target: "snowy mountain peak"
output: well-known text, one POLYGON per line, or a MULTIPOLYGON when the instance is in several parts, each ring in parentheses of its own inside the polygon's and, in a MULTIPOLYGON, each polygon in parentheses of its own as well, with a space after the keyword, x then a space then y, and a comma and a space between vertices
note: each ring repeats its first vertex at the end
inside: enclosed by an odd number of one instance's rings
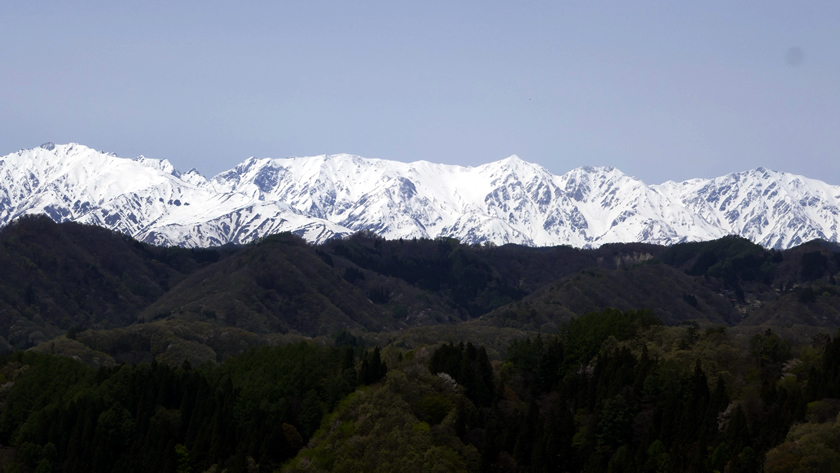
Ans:
POLYGON ((480 166, 478 167, 486 167, 508 169, 517 169, 528 168, 532 169, 535 168, 542 169, 542 167, 537 164, 524 161, 516 155, 512 155, 506 158, 480 166))
POLYGON ((559 175, 514 156, 473 168, 420 161, 407 163, 340 154, 278 159, 252 157, 208 180, 194 169, 182 174, 167 160, 147 158, 124 159, 77 144, 56 145, 51 143, 0 158, 0 225, 26 214, 43 213, 58 221, 76 221, 104 226, 152 243, 193 247, 246 242, 279 231, 292 231, 314 243, 368 229, 388 238, 416 238, 455 237, 468 244, 485 242, 592 247, 612 242, 635 241, 663 244, 712 239, 729 234, 739 234, 768 247, 785 248, 816 238, 837 241, 840 221, 840 188, 816 180, 761 168, 709 179, 694 179, 651 186, 610 166, 584 166, 559 175))
POLYGON ((662 186, 663 192, 669 193, 672 198, 713 225, 752 240, 766 247, 787 248, 817 238, 838 242, 838 217, 840 210, 840 187, 794 174, 755 169, 707 180, 696 179, 682 183, 667 183, 662 186))
POLYGON ((583 166, 576 169, 584 173, 593 174, 597 174, 610 173, 616 170, 615 168, 610 166, 592 166, 586 165, 588 166, 583 166))
POLYGON ((186 173, 179 175, 180 179, 186 182, 199 187, 207 185, 207 180, 197 169, 193 168, 186 173))
POLYGON ((164 173, 173 175, 177 177, 181 175, 181 174, 168 160, 164 159, 153 159, 140 155, 133 160, 145 166, 164 172, 164 173))
POLYGON ((570 171, 565 175, 584 176, 589 176, 589 178, 608 179, 633 179, 638 180, 638 179, 627 175, 615 168, 610 166, 581 166, 570 171))
POLYGON ((498 163, 506 165, 518 166, 521 165, 532 165, 532 163, 528 163, 520 158, 519 156, 515 154, 496 162, 498 163))

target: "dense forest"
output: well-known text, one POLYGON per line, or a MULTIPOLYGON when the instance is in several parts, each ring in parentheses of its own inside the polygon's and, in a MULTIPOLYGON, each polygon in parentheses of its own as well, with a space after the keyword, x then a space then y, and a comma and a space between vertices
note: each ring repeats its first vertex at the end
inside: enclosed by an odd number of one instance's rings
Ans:
POLYGON ((747 472, 840 471, 840 287, 840 248, 817 240, 786 251, 767 250, 739 237, 664 247, 642 244, 615 244, 591 250, 462 244, 453 239, 388 241, 367 232, 314 247, 293 234, 275 235, 246 246, 209 249, 159 248, 99 228, 28 216, 0 229, 0 420, 0 469, 19 472, 106 471, 238 472, 275 471, 647 471, 747 472))
POLYGON ((94 368, 70 358, 30 351, 8 354, 0 366, 0 441, 13 447, 1 452, 6 471, 172 471, 254 472, 259 471, 436 471, 737 472, 836 471, 840 465, 840 337, 820 336, 807 345, 793 346, 769 329, 746 340, 728 333, 726 327, 666 326, 649 311, 610 310, 574 318, 557 332, 512 342, 503 360, 491 361, 484 347, 467 342, 404 349, 353 346, 355 337, 341 333, 331 345, 305 342, 253 349, 217 364, 171 366, 157 362, 94 368))

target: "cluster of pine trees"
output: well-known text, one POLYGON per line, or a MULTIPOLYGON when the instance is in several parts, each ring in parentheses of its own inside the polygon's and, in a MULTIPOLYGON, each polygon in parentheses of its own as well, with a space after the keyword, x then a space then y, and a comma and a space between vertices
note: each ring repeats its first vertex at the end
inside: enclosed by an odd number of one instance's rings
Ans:
POLYGON ((270 472, 299 451, 318 428, 323 416, 360 383, 375 382, 385 373, 377 354, 366 356, 363 365, 373 367, 377 372, 357 372, 354 348, 319 347, 313 344, 301 343, 250 351, 215 367, 191 368, 188 363, 176 369, 159 363, 92 369, 72 359, 19 351, 4 362, 1 377, 15 380, 2 395, 6 401, 0 417, 0 442, 17 446, 17 462, 6 471, 68 471, 111 472, 185 471, 183 465, 200 472, 216 465, 219 470, 246 471, 249 464, 270 472))

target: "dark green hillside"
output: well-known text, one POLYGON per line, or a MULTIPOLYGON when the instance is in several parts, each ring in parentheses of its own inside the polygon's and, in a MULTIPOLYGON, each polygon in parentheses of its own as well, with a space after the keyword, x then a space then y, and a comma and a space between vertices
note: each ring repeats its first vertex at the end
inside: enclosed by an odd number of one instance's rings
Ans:
POLYGON ((319 340, 253 350, 214 365, 152 363, 93 369, 69 358, 23 351, 0 359, 0 443, 0 467, 5 471, 115 471, 342 472, 346 471, 617 472, 681 471, 698 472, 745 472, 836 471, 840 463, 840 402, 840 336, 819 335, 810 342, 793 344, 771 329, 744 337, 723 327, 665 326, 649 311, 620 311, 612 309, 576 317, 556 332, 509 342, 502 362, 493 362, 485 347, 466 341, 437 344, 406 350, 392 345, 367 349, 323 345, 319 340))
POLYGON ((644 244, 613 244, 594 250, 580 250, 565 246, 542 248, 532 248, 515 245, 495 246, 464 245, 453 239, 419 240, 399 240, 389 241, 370 233, 359 233, 347 240, 329 242, 322 246, 323 251, 330 253, 332 261, 346 260, 369 272, 397 279, 414 287, 435 295, 461 319, 477 317, 503 305, 520 300, 528 294, 558 279, 583 269, 596 267, 617 268, 654 258, 664 251, 664 247, 644 244))
POLYGON ((256 464, 264 471, 273 471, 302 448, 321 423, 322 416, 357 387, 356 355, 350 350, 301 343, 253 350, 210 369, 192 369, 187 362, 177 368, 158 363, 120 366, 95 370, 69 358, 21 352, 0 361, 0 379, 5 383, 0 391, 0 443, 16 446, 14 469, 3 471, 165 472, 204 471, 217 465, 232 472, 251 472, 256 464))
POLYGON ((140 243, 128 237, 97 227, 70 223, 56 224, 46 217, 24 217, 0 230, 0 335, 17 348, 24 348, 51 338, 73 327, 92 327, 105 328, 125 326, 134 322, 139 313, 191 272, 223 258, 228 252, 221 250, 188 250, 180 248, 159 248, 140 243))
POLYGON ((0 230, 0 343, 0 351, 39 345, 39 350, 77 356, 93 364, 148 361, 166 362, 222 360, 253 347, 303 336, 331 337, 341 328, 382 344, 394 341, 408 347, 471 333, 495 351, 521 330, 551 332, 574 316, 610 308, 625 310, 650 309, 667 324, 693 322, 702 326, 715 325, 840 327, 840 258, 837 245, 815 241, 784 252, 766 250, 739 237, 664 247, 642 244, 612 244, 593 250, 461 244, 455 239, 388 241, 367 233, 315 247, 292 235, 277 235, 244 247, 210 250, 153 247, 96 227, 74 224, 55 224, 46 218, 29 217, 0 230), (500 327, 512 328, 514 332, 493 332, 500 327))
POLYGON ((731 236, 712 241, 681 244, 670 247, 661 256, 662 262, 683 270, 690 276, 702 277, 705 284, 717 291, 725 294, 743 304, 748 303, 747 299, 758 300, 766 300, 776 280, 779 264, 783 262, 783 253, 765 249, 743 238, 731 236))
POLYGON ((680 268, 693 275, 720 274, 739 276, 745 279, 755 279, 755 276, 743 277, 749 271, 755 272, 761 265, 767 254, 774 255, 776 251, 768 251, 746 239, 735 236, 730 236, 707 242, 696 242, 677 244, 666 249, 659 258, 667 264, 680 268))
POLYGON ((0 231, 0 327, 19 348, 33 347, 0 359, 0 468, 4 471, 401 471, 695 471, 780 472, 806 464, 828 472, 840 467, 838 414, 840 340, 826 336, 840 326, 840 257, 836 245, 815 241, 784 252, 768 251, 738 237, 666 247, 623 243, 590 250, 462 245, 454 240, 388 241, 366 234, 316 247, 291 234, 276 235, 244 247, 219 250, 155 248, 98 228, 29 217, 0 231))
POLYGON ((351 284, 318 254, 314 248, 298 237, 290 234, 283 234, 269 237, 246 248, 232 257, 192 274, 184 281, 145 310, 141 318, 148 322, 164 318, 213 322, 257 333, 263 333, 296 331, 308 335, 329 334, 342 327, 378 331, 396 328, 399 324, 392 315, 386 313, 369 300, 366 294, 351 284))
POLYGON ((663 252, 660 258, 664 263, 683 270, 690 275, 717 279, 735 292, 740 286, 745 292, 754 289, 760 291, 778 290, 784 292, 798 285, 809 283, 816 284, 820 283, 835 284, 834 277, 840 270, 840 245, 818 240, 812 241, 784 251, 767 250, 745 239, 738 237, 726 237, 715 241, 679 244, 668 248, 663 252))
POLYGON ((833 285, 813 285, 807 284, 780 294, 778 298, 754 310, 743 320, 742 325, 787 326, 796 324, 820 327, 840 327, 840 287, 833 285))
POLYGON ((711 290, 695 278, 656 260, 615 270, 600 268, 586 269, 555 282, 535 292, 520 302, 496 310, 484 317, 500 325, 550 331, 555 330, 560 323, 580 314, 612 308, 631 310, 638 308, 652 309, 658 317, 670 325, 688 321, 733 325, 740 321, 740 317, 733 303, 726 297, 711 290))
POLYGON ((825 327, 840 327, 840 291, 835 278, 840 277, 840 248, 835 244, 822 241, 813 241, 785 251, 766 250, 742 238, 728 237, 716 241, 682 244, 668 248, 661 256, 662 261, 685 271, 704 286, 730 299, 741 315, 741 324, 751 326, 757 325, 780 326, 803 325, 825 327))
MULTIPOLYGON (((92 366, 115 366, 121 363, 131 364, 156 362, 177 366, 186 360, 195 367, 207 362, 219 362, 257 347, 282 345, 304 340, 306 336, 287 334, 257 334, 237 328, 220 326, 214 323, 178 320, 168 320, 145 324, 135 324, 127 327, 105 330, 87 330, 76 333, 70 333, 40 344, 30 349, 42 353, 54 354, 77 358, 92 366)), ((330 339, 323 337, 319 342, 328 343, 330 339)))
POLYGON ((811 242, 783 252, 765 249, 741 237, 727 237, 715 241, 680 244, 668 248, 639 245, 634 252, 632 245, 608 245, 597 250, 577 250, 581 257, 589 257, 597 266, 587 266, 540 288, 519 301, 494 310, 483 318, 499 325, 535 330, 551 331, 568 318, 593 310, 598 311, 611 307, 623 310, 650 308, 668 325, 690 321, 702 324, 789 326, 840 327, 840 288, 835 281, 840 275, 840 253, 837 245, 819 241, 811 242))
POLYGON ((840 272, 840 245, 819 240, 815 240, 785 251, 783 261, 779 266, 776 277, 778 289, 786 289, 797 284, 804 284, 808 283, 815 284, 826 283, 834 285, 840 272))
POLYGON ((453 239, 409 241, 388 241, 370 234, 358 234, 348 240, 327 243, 323 249, 336 257, 343 258, 368 271, 399 279, 421 290, 439 294, 454 310, 460 320, 478 316, 490 309, 521 298, 526 293, 516 285, 501 279, 499 271, 490 264, 481 249, 462 245, 453 239))

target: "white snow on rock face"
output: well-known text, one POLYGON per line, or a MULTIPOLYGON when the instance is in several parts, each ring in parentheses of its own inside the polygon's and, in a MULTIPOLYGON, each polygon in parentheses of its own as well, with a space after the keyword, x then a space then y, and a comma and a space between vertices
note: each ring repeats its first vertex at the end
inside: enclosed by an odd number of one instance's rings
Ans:
POLYGON ((840 187, 799 176, 760 168, 713 179, 700 179, 650 186, 611 167, 581 167, 559 176, 515 156, 473 168, 422 162, 407 163, 363 158, 346 154, 282 159, 250 159, 208 180, 194 169, 182 174, 169 161, 146 158, 124 159, 76 144, 56 145, 49 143, 0 158, 0 226, 24 214, 45 214, 56 221, 75 221, 103 226, 155 244, 195 247, 245 243, 274 233, 290 231, 315 244, 366 229, 390 239, 452 237, 467 243, 512 243, 541 246, 566 244, 577 247, 595 247, 612 242, 642 242, 665 244, 714 239, 729 234, 739 234, 766 247, 787 248, 815 238, 838 241, 840 187))
POLYGON ((840 186, 832 186, 820 181, 786 173, 757 168, 746 172, 734 173, 708 180, 694 179, 680 183, 668 182, 653 188, 727 233, 740 235, 768 248, 788 248, 815 239, 838 241, 838 221, 840 217, 840 186))
POLYGON ((208 182, 194 170, 182 176, 169 162, 140 157, 134 161, 99 152, 77 144, 67 144, 47 149, 43 147, 23 151, 0 158, 0 224, 5 224, 24 214, 45 214, 57 222, 74 221, 106 227, 152 243, 193 247, 221 245, 227 243, 244 243, 272 233, 291 231, 318 242, 351 232, 329 222, 300 215, 283 202, 255 202, 240 193, 220 193, 204 187, 208 182))

